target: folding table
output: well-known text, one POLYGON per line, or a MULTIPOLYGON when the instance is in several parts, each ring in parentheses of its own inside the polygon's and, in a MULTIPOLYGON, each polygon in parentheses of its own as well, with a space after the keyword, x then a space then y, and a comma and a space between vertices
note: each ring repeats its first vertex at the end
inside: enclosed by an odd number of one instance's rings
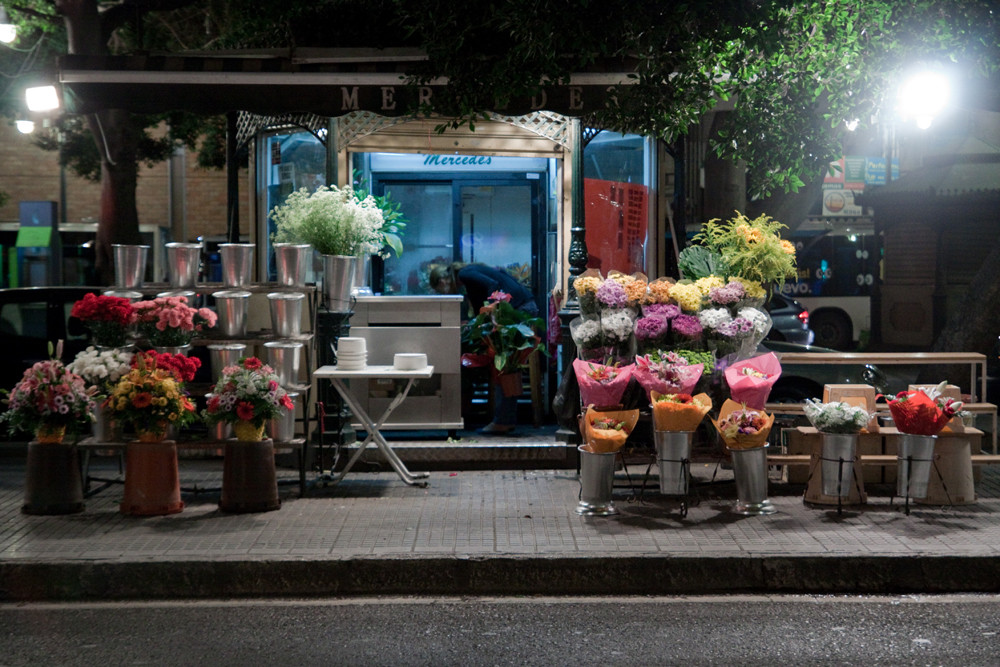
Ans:
POLYGON ((368 435, 351 457, 338 475, 329 480, 325 480, 325 484, 337 484, 344 478, 368 447, 373 444, 379 449, 402 480, 408 484, 426 486, 427 472, 417 473, 410 472, 382 435, 381 428, 391 414, 405 399, 416 380, 432 378, 434 367, 430 365, 418 370, 399 370, 390 365, 369 366, 358 370, 340 370, 337 366, 327 365, 316 369, 313 378, 329 380, 356 417, 367 429, 368 435), (344 381, 351 379, 403 379, 408 380, 397 393, 377 421, 372 419, 361 405, 344 381))

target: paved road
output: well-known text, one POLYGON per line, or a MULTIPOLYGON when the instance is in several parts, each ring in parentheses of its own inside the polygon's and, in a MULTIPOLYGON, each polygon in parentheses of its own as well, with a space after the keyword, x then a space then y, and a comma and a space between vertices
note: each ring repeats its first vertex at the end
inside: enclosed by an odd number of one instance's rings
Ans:
POLYGON ((996 665, 1000 654, 1000 595, 933 597, 745 596, 690 598, 376 598, 337 600, 261 600, 188 602, 0 605, 1 665, 59 664, 64 665, 464 665, 737 665, 889 664, 894 665, 996 665))

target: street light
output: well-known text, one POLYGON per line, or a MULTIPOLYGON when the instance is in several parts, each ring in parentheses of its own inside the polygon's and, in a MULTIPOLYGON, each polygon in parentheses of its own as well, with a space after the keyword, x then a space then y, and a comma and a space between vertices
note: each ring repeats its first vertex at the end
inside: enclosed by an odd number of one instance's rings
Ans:
POLYGON ((946 76, 939 71, 927 70, 912 74, 902 84, 899 91, 897 110, 902 119, 906 120, 912 117, 920 129, 926 129, 930 127, 934 117, 939 115, 947 107, 950 96, 950 84, 946 76))
POLYGON ((19 119, 15 121, 15 125, 18 131, 23 134, 30 134, 34 132, 35 126, 34 121, 28 120, 19 119))
POLYGON ((25 97, 27 106, 30 111, 37 112, 43 112, 56 110, 60 107, 60 103, 58 93, 54 85, 50 85, 30 87, 25 90, 25 97))
POLYGON ((7 44, 12 43, 16 38, 17 29, 15 25, 11 23, 8 15, 4 7, 0 4, 0 42, 7 44))

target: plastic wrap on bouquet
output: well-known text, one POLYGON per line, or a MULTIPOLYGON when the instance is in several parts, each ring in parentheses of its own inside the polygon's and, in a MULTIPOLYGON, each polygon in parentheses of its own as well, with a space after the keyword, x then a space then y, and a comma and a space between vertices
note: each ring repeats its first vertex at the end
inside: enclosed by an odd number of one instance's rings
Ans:
POLYGON ((573 361, 573 368, 580 388, 581 402, 583 406, 609 407, 621 404, 622 397, 632 376, 633 368, 632 364, 621 367, 589 362, 578 359, 573 361))
POLYGON ((774 353, 767 354, 731 364, 726 369, 724 374, 733 400, 739 402, 756 409, 763 409, 773 386, 782 373, 780 363, 774 353))

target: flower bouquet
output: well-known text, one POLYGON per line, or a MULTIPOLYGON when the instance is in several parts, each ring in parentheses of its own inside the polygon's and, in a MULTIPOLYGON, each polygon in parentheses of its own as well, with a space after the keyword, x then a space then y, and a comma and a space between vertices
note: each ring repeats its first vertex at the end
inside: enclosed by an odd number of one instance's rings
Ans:
POLYGON ((754 409, 763 409, 773 386, 782 373, 780 363, 774 353, 767 354, 734 363, 726 368, 725 375, 732 399, 737 402, 743 403, 754 409))
POLYGON ((806 416, 814 427, 821 433, 838 434, 857 434, 865 430, 873 415, 865 408, 845 402, 836 401, 824 403, 814 399, 806 399, 803 409, 806 416))
POLYGON ((583 433, 587 451, 594 453, 613 453, 621 449, 638 420, 640 410, 600 411, 588 408, 583 418, 584 424, 583 433))
POLYGON ((685 358, 674 352, 670 352, 666 356, 658 357, 651 355, 636 356, 635 361, 635 368, 633 375, 646 392, 648 399, 651 391, 656 391, 662 394, 679 393, 690 394, 703 374, 704 364, 689 364, 685 358))
POLYGON ((183 383, 192 377, 199 363, 197 359, 189 359, 182 355, 160 354, 151 351, 135 356, 132 367, 113 388, 107 404, 117 418, 132 425, 141 441, 154 442, 164 440, 169 426, 181 426, 195 419, 195 407, 183 390, 183 383))
POLYGON ((721 407, 719 419, 712 421, 728 449, 750 449, 764 446, 769 435, 774 420, 774 416, 761 411, 748 408, 744 405, 729 399, 721 407))
POLYGON ((128 335, 133 316, 133 306, 127 298, 89 293, 83 299, 74 303, 70 314, 83 322, 91 332, 95 344, 102 347, 124 347, 129 343, 128 335))
POLYGON ((892 397, 886 397, 896 428, 902 433, 914 435, 937 435, 951 419, 962 411, 963 403, 942 393, 947 385, 946 381, 934 387, 902 391, 892 397))
POLYGON ((610 407, 621 404, 622 397, 632 376, 633 366, 629 365, 623 366, 597 364, 578 359, 573 361, 573 367, 580 390, 581 402, 583 406, 610 407))
POLYGON ((217 319, 216 313, 208 308, 194 308, 187 305, 187 298, 183 296, 172 296, 168 297, 158 297, 152 300, 136 302, 133 306, 135 311, 134 318, 139 332, 153 347, 180 347, 190 344, 194 332, 215 326, 217 319))
POLYGON ((68 370, 82 377, 87 385, 96 388, 96 395, 107 396, 120 379, 127 373, 132 366, 134 356, 133 352, 124 352, 117 349, 100 350, 90 345, 84 350, 78 353, 72 362, 67 366, 68 370))
POLYGON ((39 443, 61 443, 66 432, 79 433, 79 427, 92 421, 96 403, 93 398, 96 388, 88 388, 83 378, 72 372, 57 358, 36 363, 24 372, 22 378, 8 394, 7 402, 8 408, 0 417, 0 422, 6 422, 11 434, 21 431, 34 434, 39 443))
POLYGON ((271 212, 271 217, 277 226, 273 239, 277 243, 309 243, 319 254, 339 256, 356 256, 376 254, 387 244, 384 212, 372 195, 359 197, 350 185, 342 188, 321 186, 311 193, 305 187, 291 193, 282 205, 275 207, 271 212))
POLYGON ((737 211, 735 217, 725 222, 714 219, 703 224, 702 230, 692 239, 701 246, 693 245, 681 252, 679 263, 685 276, 699 277, 706 272, 738 277, 761 284, 778 283, 796 276, 795 246, 788 241, 781 239, 779 231, 786 226, 765 215, 750 219, 737 211))
POLYGON ((294 404, 285 390, 280 387, 278 377, 274 370, 255 356, 239 359, 237 364, 225 367, 202 414, 205 421, 210 424, 221 422, 233 424, 235 433, 240 441, 257 442, 261 441, 266 422, 279 416, 283 410, 294 410, 294 404))
POLYGON ((662 394, 654 390, 650 392, 652 403, 651 402, 654 431, 694 431, 711 408, 712 404, 711 398, 704 392, 695 396, 684 393, 678 393, 662 394))

